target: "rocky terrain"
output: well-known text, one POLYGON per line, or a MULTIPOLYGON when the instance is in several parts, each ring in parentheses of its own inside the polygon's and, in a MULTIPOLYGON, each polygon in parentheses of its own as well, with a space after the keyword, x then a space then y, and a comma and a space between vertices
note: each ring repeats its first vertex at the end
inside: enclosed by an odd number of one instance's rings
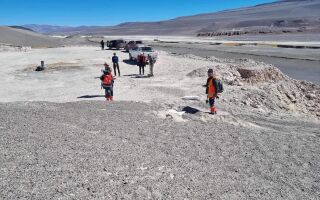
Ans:
POLYGON ((106 103, 101 101, 84 101, 71 103, 25 102, 0 104, 0 139, 1 180, 0 199, 46 199, 50 198, 67 199, 266 199, 318 199, 319 193, 319 122, 288 116, 276 118, 272 115, 257 115, 249 124, 249 116, 243 115, 242 120, 247 122, 240 124, 240 120, 228 123, 219 116, 206 116, 206 121, 199 120, 203 114, 185 114, 184 118, 188 122, 178 122, 168 114, 164 119, 156 114, 164 107, 154 104, 123 102, 106 103))
POLYGON ((189 54, 179 54, 161 51, 155 67, 155 77, 149 78, 137 74, 138 70, 137 66, 128 60, 128 53, 117 51, 122 75, 115 80, 115 102, 105 102, 99 79, 104 62, 110 62, 113 51, 101 51, 98 47, 75 46, 69 47, 4 51, 0 53, 0 168, 0 199, 184 199, 317 199, 320 194, 319 174, 320 164, 320 129, 320 86, 309 82, 295 80, 285 75, 275 66, 245 58, 237 59, 219 59, 215 57, 202 57, 189 54), (225 91, 217 101, 218 115, 209 115, 204 86, 208 68, 213 68, 216 74, 223 80, 225 91), (45 60, 45 70, 41 72, 33 71, 39 64, 39 58, 45 60))
MULTIPOLYGON (((277 68, 271 65, 247 59, 238 59, 236 60, 224 60, 222 65, 217 65, 213 68, 220 76, 223 81, 227 84, 240 87, 241 92, 237 92, 234 96, 234 100, 239 104, 250 105, 255 108, 279 111, 281 112, 282 110, 291 111, 295 113, 304 113, 313 115, 320 118, 320 86, 306 81, 302 81, 294 80, 285 75, 277 68)), ((188 76, 195 77, 205 77, 206 68, 199 68, 188 74, 188 76)), ((217 62, 216 58, 212 58, 213 61, 217 62)))

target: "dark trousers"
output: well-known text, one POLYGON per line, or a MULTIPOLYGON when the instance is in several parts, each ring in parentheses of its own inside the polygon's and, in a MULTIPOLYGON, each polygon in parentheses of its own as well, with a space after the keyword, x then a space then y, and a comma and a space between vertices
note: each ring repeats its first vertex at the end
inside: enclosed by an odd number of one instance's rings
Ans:
POLYGON ((215 103, 215 98, 209 98, 209 103, 210 107, 214 107, 215 103))
POLYGON ((107 86, 109 87, 104 87, 105 91, 105 96, 106 98, 113 97, 113 86, 107 86))
POLYGON ((139 66, 139 74, 142 75, 143 74, 144 76, 144 66, 139 66), (142 74, 141 72, 142 70, 142 74))
POLYGON ((146 66, 140 65, 139 66, 139 74, 142 75, 143 74, 144 76, 144 67, 146 66))
POLYGON ((115 77, 117 74, 116 70, 118 70, 118 73, 120 77, 120 73, 119 64, 117 63, 113 63, 113 66, 115 77))
POLYGON ((101 49, 104 50, 104 45, 101 45, 101 49))

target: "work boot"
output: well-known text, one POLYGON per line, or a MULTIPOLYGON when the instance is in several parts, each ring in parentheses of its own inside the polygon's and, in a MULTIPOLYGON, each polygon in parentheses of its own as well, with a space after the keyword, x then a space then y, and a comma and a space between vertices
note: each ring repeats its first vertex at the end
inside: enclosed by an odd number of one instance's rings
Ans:
POLYGON ((217 110, 215 106, 211 107, 210 110, 211 114, 217 114, 217 110))

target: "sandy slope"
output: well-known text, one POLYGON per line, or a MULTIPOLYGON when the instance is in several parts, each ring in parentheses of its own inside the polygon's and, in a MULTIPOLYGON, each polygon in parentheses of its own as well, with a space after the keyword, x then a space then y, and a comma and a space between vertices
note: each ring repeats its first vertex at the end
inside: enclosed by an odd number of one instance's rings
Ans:
POLYGON ((30 31, 13 28, 8 27, 0 26, 0 43, 15 45, 20 46, 41 47, 54 47, 61 46, 62 44, 61 40, 47 36, 46 36, 36 33, 30 31))

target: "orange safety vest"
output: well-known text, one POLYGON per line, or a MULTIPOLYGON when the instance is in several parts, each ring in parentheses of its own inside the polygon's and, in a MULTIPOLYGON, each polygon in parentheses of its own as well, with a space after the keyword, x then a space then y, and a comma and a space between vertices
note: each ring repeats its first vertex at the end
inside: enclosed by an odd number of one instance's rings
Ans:
POLYGON ((208 87, 208 98, 214 98, 216 95, 216 89, 213 84, 213 80, 212 78, 209 82, 208 87))
POLYGON ((112 83, 113 78, 111 74, 107 74, 109 75, 104 75, 103 82, 102 80, 103 85, 111 85, 112 83))

